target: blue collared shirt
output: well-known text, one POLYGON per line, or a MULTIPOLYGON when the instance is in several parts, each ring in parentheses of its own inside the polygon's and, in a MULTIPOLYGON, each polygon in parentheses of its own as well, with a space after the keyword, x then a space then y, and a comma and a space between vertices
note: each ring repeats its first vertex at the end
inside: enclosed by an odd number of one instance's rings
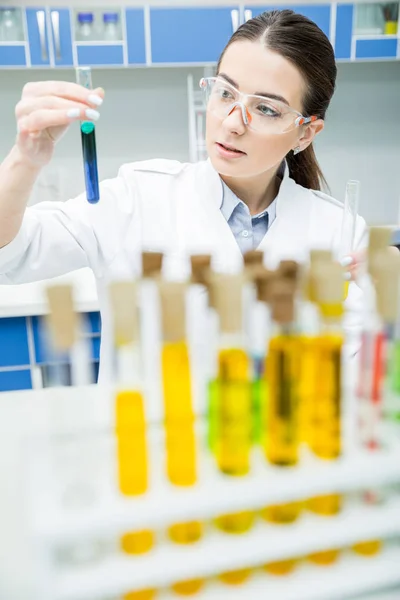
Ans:
POLYGON ((223 195, 222 204, 220 209, 230 228, 242 253, 243 254, 258 247, 276 217, 276 198, 268 208, 256 215, 251 215, 248 206, 234 194, 226 184, 221 180, 223 188, 223 195))

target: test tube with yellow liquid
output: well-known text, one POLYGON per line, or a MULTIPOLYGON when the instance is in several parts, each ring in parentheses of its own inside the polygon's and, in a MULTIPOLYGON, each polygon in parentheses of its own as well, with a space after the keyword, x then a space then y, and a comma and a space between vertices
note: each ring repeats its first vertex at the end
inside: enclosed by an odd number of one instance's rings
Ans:
MULTIPOLYGON (((191 374, 186 328, 186 304, 187 284, 183 282, 160 282, 163 342, 162 347, 162 373, 165 425, 166 470, 169 481, 176 486, 186 487, 195 485, 197 481, 198 462, 195 425, 195 417, 193 409, 191 374)), ((203 532, 203 524, 197 520, 175 524, 169 527, 168 534, 171 540, 179 544, 192 544, 201 539, 203 532)), ((184 595, 190 595, 198 592, 204 582, 200 579, 176 583, 172 587, 175 592, 184 595)))
MULTIPOLYGON (((148 455, 146 435, 146 425, 141 380, 140 348, 138 338, 137 290, 134 282, 128 281, 110 283, 109 290, 110 303, 113 313, 114 341, 117 352, 117 389, 115 401, 115 411, 117 450, 118 480, 119 490, 124 496, 133 497, 146 493, 148 486, 148 455)), ((149 530, 127 532, 120 538, 120 546, 123 552, 132 555, 147 553, 154 545, 154 533, 149 530)), ((155 597, 150 592, 142 597, 146 600, 155 597)), ((132 591, 131 595, 137 593, 145 593, 132 591)), ((130 597, 128 593, 124 600, 130 597)))
MULTIPOLYGON (((316 392, 310 416, 310 433, 308 444, 311 450, 315 455, 324 460, 335 460, 341 455, 341 416, 342 394, 342 378, 341 359, 343 340, 341 321, 343 314, 343 268, 336 262, 324 262, 310 274, 316 301, 319 307, 321 318, 321 331, 316 340, 316 349, 318 364, 318 372, 315 390, 316 392)), ((325 516, 335 516, 341 509, 341 496, 336 493, 312 498, 307 503, 307 507, 314 513, 325 516)), ((325 565, 333 563, 337 558, 340 551, 334 549, 313 554, 309 558, 315 563, 325 565)))
MULTIPOLYGON (((217 466, 221 473, 234 477, 241 477, 249 474, 251 463, 252 429, 251 361, 245 350, 243 319, 244 314, 243 295, 243 275, 214 274, 210 284, 213 303, 219 318, 218 362, 215 380, 215 432, 214 453, 217 466)), ((237 513, 222 515, 215 519, 216 526, 224 532, 232 534, 241 534, 246 532, 252 527, 254 520, 254 512, 245 510, 237 513)), ((220 578, 223 582, 234 585, 243 582, 251 572, 249 568, 221 574, 220 578)))
MULTIPOLYGON (((297 391, 299 356, 300 349, 298 336, 295 327, 295 304, 296 282, 295 277, 281 277, 278 271, 271 283, 270 297, 271 309, 274 331, 269 342, 265 373, 268 384, 268 397, 265 426, 267 431, 263 446, 264 454, 268 462, 279 467, 292 467, 298 463, 299 452, 298 396, 297 391)), ((301 510, 301 502, 293 502, 285 504, 269 506, 262 510, 262 516, 269 522, 282 524, 291 523, 297 519, 301 510)))

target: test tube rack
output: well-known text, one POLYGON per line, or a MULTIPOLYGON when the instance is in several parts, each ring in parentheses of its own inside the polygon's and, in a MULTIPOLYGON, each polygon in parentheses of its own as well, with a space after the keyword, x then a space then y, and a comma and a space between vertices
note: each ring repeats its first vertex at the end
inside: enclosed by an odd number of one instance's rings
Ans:
MULTIPOLYGON (((335 518, 305 514, 292 525, 270 525, 259 520, 248 533, 237 535, 222 533, 210 527, 200 542, 183 546, 170 542, 160 534, 153 550, 141 556, 123 555, 114 544, 124 532, 148 529, 161 531, 173 523, 194 520, 209 522, 218 515, 245 510, 257 511, 268 505, 283 503, 329 493, 351 494, 368 489, 389 486, 393 489, 400 484, 400 444, 396 439, 384 449, 372 452, 348 448, 339 460, 326 463, 306 456, 298 467, 281 469, 267 465, 254 450, 251 474, 242 478, 229 478, 218 473, 205 450, 205 429, 203 419, 198 416, 199 479, 193 488, 178 489, 167 482, 163 470, 163 427, 161 421, 147 422, 151 479, 148 492, 141 497, 127 498, 119 493, 116 482, 114 388, 98 386, 2 393, 0 408, 0 479, 3 483, 0 498, 0 597, 9 600, 91 600, 118 599, 131 590, 153 587, 167 590, 173 582, 199 578, 210 578, 210 582, 195 597, 200 600, 268 597, 283 600, 340 600, 389 585, 400 585, 400 545, 392 544, 374 557, 360 557, 347 550, 333 566, 323 567, 308 564, 283 578, 255 573, 247 582, 235 587, 211 580, 219 573, 307 555, 333 548, 348 548, 360 541, 400 537, 400 496, 393 495, 387 502, 369 507, 352 500, 335 518), (61 550, 89 543, 102 549, 97 560, 76 564, 57 559, 61 550), (81 486, 65 503, 65 491, 77 478, 81 486), (314 577, 318 577, 318 586, 310 585, 314 577)), ((156 596, 163 599, 179 597, 167 591, 156 596)))

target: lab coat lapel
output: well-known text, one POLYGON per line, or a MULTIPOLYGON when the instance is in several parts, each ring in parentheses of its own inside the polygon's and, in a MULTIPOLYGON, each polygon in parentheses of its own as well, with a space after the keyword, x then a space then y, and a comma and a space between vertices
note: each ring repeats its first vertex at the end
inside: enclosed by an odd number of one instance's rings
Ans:
POLYGON ((198 173, 197 187, 200 201, 204 207, 207 215, 207 230, 206 235, 210 239, 213 250, 213 267, 216 271, 225 272, 237 272, 242 268, 243 262, 243 258, 240 249, 228 224, 221 211, 221 207, 223 198, 223 187, 219 176, 212 166, 209 159, 201 164, 198 173))
POLYGON ((277 199, 276 217, 260 244, 258 249, 265 253, 264 262, 271 267, 275 267, 281 260, 290 259, 302 262, 307 259, 311 209, 311 198, 308 190, 296 184, 289 176, 287 164, 277 199))

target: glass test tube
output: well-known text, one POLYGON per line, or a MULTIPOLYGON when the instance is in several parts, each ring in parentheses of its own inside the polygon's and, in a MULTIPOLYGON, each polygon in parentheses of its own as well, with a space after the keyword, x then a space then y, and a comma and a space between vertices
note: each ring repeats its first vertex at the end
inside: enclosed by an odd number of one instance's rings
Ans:
MULTIPOLYGON (((354 249, 354 244, 356 221, 358 212, 360 183, 356 180, 349 180, 346 185, 346 189, 342 223, 340 247, 340 260, 351 255, 354 249)), ((349 283, 346 281, 344 285, 344 298, 347 298, 349 283)))
MULTIPOLYGON (((82 121, 80 125, 84 168, 85 183, 87 199, 89 203, 93 204, 98 202, 100 198, 99 185, 95 132, 95 126, 93 122, 89 121, 82 121)), ((77 83, 88 89, 92 89, 91 67, 78 67, 76 70, 76 79, 77 83)))

